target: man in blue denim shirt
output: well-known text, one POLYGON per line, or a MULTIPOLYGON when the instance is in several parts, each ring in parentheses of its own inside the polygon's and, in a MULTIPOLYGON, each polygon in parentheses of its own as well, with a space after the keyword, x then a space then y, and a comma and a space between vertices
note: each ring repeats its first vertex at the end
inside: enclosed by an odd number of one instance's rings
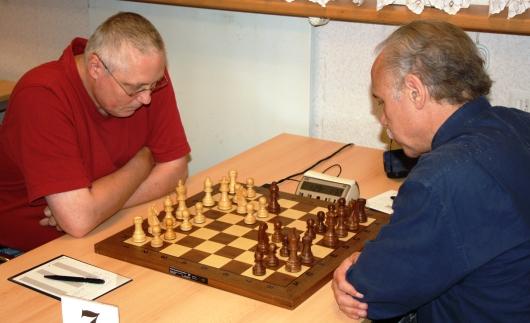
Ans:
POLYGON ((417 21, 400 28, 379 46, 381 50, 372 68, 372 89, 374 98, 382 108, 381 122, 395 140, 400 143, 408 156, 421 157, 401 187, 394 201, 394 215, 375 240, 367 243, 362 253, 356 253, 344 261, 335 272, 332 286, 339 308, 351 318, 368 317, 372 319, 405 318, 425 322, 530 322, 530 114, 518 110, 491 106, 485 97, 492 85, 474 44, 464 32, 449 23, 417 21))

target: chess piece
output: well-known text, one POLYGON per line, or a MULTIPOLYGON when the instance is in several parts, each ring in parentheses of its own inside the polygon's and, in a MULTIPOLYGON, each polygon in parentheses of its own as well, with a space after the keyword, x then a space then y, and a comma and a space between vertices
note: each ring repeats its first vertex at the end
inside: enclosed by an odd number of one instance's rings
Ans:
POLYGON ((256 250, 255 255, 255 264, 253 267, 253 275, 257 276, 261 276, 265 275, 266 271, 266 269, 263 263, 263 254, 258 250, 256 250))
MULTIPOLYGON (((240 192, 242 191, 240 190, 236 195, 235 197, 237 205, 236 212, 239 214, 246 214, 247 212, 247 204, 252 206, 253 205, 249 203, 248 204, 246 199, 240 192)), ((236 184, 239 185, 241 184, 236 184)))
POLYGON ((357 200, 359 213, 359 217, 360 223, 364 223, 367 222, 367 217, 365 208, 366 200, 367 199, 362 198, 358 198, 357 200))
POLYGON ((317 222, 315 230, 316 233, 322 234, 326 232, 327 231, 327 227, 324 222, 325 222, 325 213, 322 211, 318 211, 317 214, 317 222))
POLYGON ((275 223, 274 221, 274 232, 272 235, 272 236, 271 240, 276 243, 280 243, 283 241, 282 224, 280 220, 279 219, 276 219, 275 223))
POLYGON ((162 224, 162 228, 166 229, 165 225, 166 221, 164 221, 168 218, 170 218, 172 219, 173 227, 175 227, 177 223, 172 213, 173 213, 173 209, 172 202, 170 196, 167 196, 165 200, 164 201, 164 209, 165 215, 162 224))
POLYGON ((247 198, 251 199, 256 197, 256 192, 254 189, 254 179, 252 178, 248 178, 247 181, 246 189, 247 195, 246 193, 247 198))
POLYGON ((192 229, 192 225, 190 221, 190 215, 188 211, 189 210, 183 210, 182 213, 183 221, 180 226, 180 229, 183 231, 189 231, 192 229))
POLYGON ((234 170, 230 170, 229 173, 229 189, 228 194, 232 195, 236 193, 235 187, 237 182, 237 171, 234 170))
POLYGON ((254 204, 249 203, 247 204, 246 205, 246 212, 247 214, 244 219, 244 223, 247 224, 253 224, 256 222, 256 218, 254 214, 253 205, 254 204))
POLYGON ((300 257, 301 259, 301 263, 309 266, 313 264, 314 260, 314 257, 311 250, 312 240, 313 240, 311 236, 310 235, 306 233, 302 239, 302 249, 300 257))
POLYGON ((269 242, 269 240, 267 232, 267 223, 263 222, 260 222, 258 230, 258 242, 257 249, 261 251, 263 255, 265 255, 267 251, 269 242))
POLYGON ((158 224, 159 226, 159 221, 154 206, 152 206, 152 207, 148 209, 148 215, 147 219, 148 223, 148 233, 153 234, 152 229, 154 226, 154 225, 158 224))
POLYGON ((162 246, 163 245, 163 241, 160 236, 161 236, 161 229, 159 224, 157 223, 158 224, 154 224, 152 228, 153 239, 151 240, 150 245, 155 248, 158 248, 162 246))
POLYGON ((211 178, 207 176, 204 182, 204 192, 205 194, 202 200, 203 207, 204 206, 209 207, 214 206, 215 202, 212 195, 213 190, 211 178))
POLYGON ((289 238, 287 234, 284 234, 282 240, 282 247, 281 247, 279 252, 281 257, 287 257, 289 256, 289 252, 288 248, 289 238))
POLYGON ((289 258, 287 259, 285 267, 286 271, 294 273, 299 272, 301 269, 301 263, 297 253, 298 251, 298 243, 299 239, 295 228, 294 229, 293 227, 291 232, 289 232, 289 238, 288 236, 289 241, 288 246, 289 254, 289 258))
POLYGON ((195 205, 196 214, 193 219, 193 222, 196 224, 201 224, 205 222, 205 217, 203 213, 203 205, 201 202, 197 202, 195 205))
POLYGON ((262 196, 258 199, 259 207, 257 214, 257 217, 261 218, 265 218, 268 217, 269 214, 267 210, 267 201, 265 197, 263 196, 262 196))
POLYGON ((175 216, 177 220, 182 220, 183 218, 183 211, 186 210, 187 212, 186 199, 186 188, 183 183, 182 180, 179 180, 178 183, 176 190, 177 194, 177 202, 178 204, 177 209, 175 213, 175 216))
POLYGON ((172 218, 167 218, 163 221, 165 221, 166 231, 164 234, 164 239, 168 241, 171 241, 176 239, 176 234, 173 229, 174 226, 172 218))
POLYGON ((306 220, 307 227, 306 232, 311 238, 312 239, 314 239, 316 237, 315 226, 315 220, 312 218, 310 218, 306 220))
POLYGON ((275 268, 279 266, 279 260, 276 255, 276 251, 277 247, 275 243, 273 242, 271 242, 268 247, 268 253, 266 266, 270 268, 275 268))
POLYGON ((278 202, 279 194, 279 190, 278 186, 276 182, 272 182, 269 188, 269 203, 267 209, 269 213, 279 214, 280 210, 280 206, 278 202))
POLYGON ((218 206, 219 210, 226 211, 230 210, 232 207, 232 202, 229 197, 228 195, 229 189, 228 184, 228 180, 226 176, 225 176, 221 179, 220 186, 221 197, 218 203, 218 206))
POLYGON ((336 216, 333 212, 329 212, 327 218, 329 222, 327 230, 322 240, 324 245, 329 247, 332 248, 336 248, 338 245, 338 237, 335 231, 335 226, 336 216))
POLYGON ((339 204, 337 210, 337 222, 336 233, 339 238, 342 238, 347 236, 347 228, 345 224, 345 215, 346 217, 345 209, 345 205, 343 204, 339 204))
POLYGON ((350 218, 348 224, 348 230, 356 233, 360 231, 359 218, 358 213, 356 200, 352 200, 350 203, 350 218))
POLYGON ((141 216, 135 216, 134 219, 134 225, 135 227, 134 232, 132 237, 132 241, 136 243, 142 243, 146 241, 146 239, 147 239, 142 227, 143 219, 141 216))

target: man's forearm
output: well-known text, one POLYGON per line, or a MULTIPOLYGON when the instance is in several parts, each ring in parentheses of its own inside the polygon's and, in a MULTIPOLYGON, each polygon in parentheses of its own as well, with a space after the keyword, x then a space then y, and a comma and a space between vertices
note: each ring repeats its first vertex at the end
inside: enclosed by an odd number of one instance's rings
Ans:
POLYGON ((170 162, 156 164, 148 176, 129 199, 125 203, 124 208, 130 207, 150 201, 161 197, 169 193, 175 189, 179 179, 185 181, 188 175, 188 155, 181 158, 170 162))

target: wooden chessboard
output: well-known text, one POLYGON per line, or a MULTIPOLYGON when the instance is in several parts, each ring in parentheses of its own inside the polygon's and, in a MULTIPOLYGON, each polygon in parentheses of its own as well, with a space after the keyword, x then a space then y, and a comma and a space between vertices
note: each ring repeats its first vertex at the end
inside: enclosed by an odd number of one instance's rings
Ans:
MULTIPOLYGON (((177 239, 171 242, 165 241, 161 248, 153 248, 150 244, 151 235, 143 244, 134 243, 131 238, 134 231, 134 225, 96 244, 94 252, 225 290, 231 292, 292 310, 330 280, 334 270, 344 259, 355 251, 361 250, 366 240, 374 239, 382 225, 388 222, 389 216, 383 213, 367 209, 368 222, 361 224, 362 230, 358 233, 348 233, 348 237, 340 238, 339 246, 334 249, 325 246, 322 242, 323 235, 318 234, 313 241, 312 251, 316 260, 312 266, 302 265, 302 270, 294 274, 285 270, 286 257, 279 256, 280 266, 276 269, 267 268, 264 276, 253 276, 252 270, 260 220, 268 223, 268 233, 272 234, 274 230, 273 222, 280 218, 284 228, 296 228, 299 234, 305 232, 307 219, 312 217, 316 223, 318 210, 327 211, 327 202, 280 192, 279 202, 281 209, 279 215, 270 214, 267 218, 259 219, 254 225, 248 225, 243 222, 244 216, 235 213, 235 205, 230 211, 221 211, 216 207, 204 208, 205 222, 199 225, 193 224, 193 230, 184 232, 176 228, 177 239)), ((195 203, 201 201, 205 193, 202 192, 187 199, 186 204, 191 214, 195 214, 195 203)), ((268 197, 268 189, 257 187, 255 200, 264 195, 268 197)), ((143 220, 143 228, 146 233, 148 228, 147 220, 143 220)), ((161 221, 165 213, 161 211, 158 216, 161 221)), ((214 197, 217 201, 221 195, 217 193, 214 197)))

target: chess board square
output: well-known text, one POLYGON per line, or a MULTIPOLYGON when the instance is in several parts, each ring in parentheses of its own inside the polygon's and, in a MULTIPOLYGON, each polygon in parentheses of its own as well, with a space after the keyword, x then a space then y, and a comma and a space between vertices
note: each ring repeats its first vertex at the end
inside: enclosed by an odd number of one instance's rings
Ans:
POLYGON ((298 219, 306 214, 306 212, 299 211, 291 209, 288 209, 280 213, 280 216, 285 217, 283 218, 298 219))
POLYGON ((191 236, 203 239, 203 240, 207 240, 214 236, 218 234, 218 232, 217 231, 206 228, 199 228, 194 232, 189 235, 191 236))
MULTIPOLYGON (((273 223, 278 220, 282 223, 282 227, 285 226, 293 221, 294 221, 294 219, 281 216, 277 216, 269 221, 267 222, 272 223, 273 223)), ((269 224, 269 227, 273 225, 274 224, 269 224)))
POLYGON ((303 222, 299 220, 295 220, 285 226, 288 228, 295 228, 299 231, 305 232, 307 227, 307 223, 303 222))
POLYGON ((209 209, 203 212, 203 213, 207 218, 215 220, 216 219, 224 215, 226 213, 215 209, 209 209))
POLYGON ((283 208, 289 209, 290 208, 297 204, 298 204, 298 202, 291 200, 280 198, 278 200, 279 205, 283 208))
POLYGON ((251 230, 246 233, 243 235, 241 237, 249 239, 255 241, 257 244, 258 236, 258 231, 257 229, 255 230, 251 230))
POLYGON ((195 223, 194 219, 191 220, 193 226, 198 227, 202 227, 206 226, 214 221, 214 220, 207 218, 206 217, 204 222, 199 224, 195 223))
POLYGON ((229 246, 230 246, 244 250, 249 250, 257 244, 257 241, 248 239, 243 237, 240 237, 230 243, 229 246))
POLYGON ((219 268, 230 262, 230 259, 223 257, 218 255, 212 254, 199 262, 199 263, 210 266, 215 268, 219 268))
POLYGON ((182 255, 191 250, 191 248, 176 244, 172 244, 167 247, 161 250, 160 252, 166 254, 177 257, 183 256, 182 255))
POLYGON ((227 263, 220 268, 236 274, 240 274, 244 272, 250 268, 251 269, 252 269, 252 265, 234 260, 232 260, 227 263))
POLYGON ((314 209, 308 212, 309 213, 316 215, 319 211, 321 211, 325 213, 327 213, 327 208, 321 207, 315 207, 314 209))
POLYGON ((256 276, 253 274, 253 270, 252 266, 242 273, 240 274, 247 277, 255 278, 254 279, 262 281, 266 279, 275 272, 273 270, 266 268, 266 270, 265 275, 260 276, 256 276))
POLYGON ((225 246, 217 251, 215 254, 231 259, 233 259, 240 255, 244 252, 244 250, 230 246, 225 246))
POLYGON ((218 218, 217 220, 223 222, 233 224, 240 222, 244 217, 245 216, 233 214, 232 213, 228 213, 218 218))
POLYGON ((186 236, 179 240, 179 244, 187 247, 194 248, 205 240, 198 238, 190 236, 186 236))
POLYGON ((315 206, 310 204, 302 203, 297 203, 291 207, 291 209, 301 211, 305 213, 308 213, 314 210, 315 208, 315 206))
POLYGON ((370 225, 374 222, 375 222, 375 219, 373 218, 367 218, 367 221, 363 223, 360 223, 360 225, 365 226, 366 226, 366 227, 370 225))
POLYGON ((195 247, 196 250, 202 251, 210 253, 214 253, 220 249, 224 247, 225 246, 221 244, 216 242, 210 241, 205 241, 195 247))
POLYGON ((309 269, 309 267, 302 265, 300 271, 293 273, 286 270, 285 266, 280 267, 277 271, 279 273, 285 274, 294 277, 298 277, 303 274, 303 273, 309 269))
POLYGON ((227 245, 234 240, 238 238, 239 237, 231 235, 221 232, 216 235, 210 238, 209 240, 212 241, 217 242, 222 244, 227 245))
POLYGON ((187 252, 181 255, 180 257, 188 260, 197 263, 204 259, 210 255, 209 253, 193 249, 192 249, 187 252))
POLYGON ((313 244, 311 248, 311 251, 314 256, 315 257, 320 258, 324 258, 334 251, 335 250, 321 245, 315 244, 313 244))
POLYGON ((254 256, 254 252, 249 251, 245 251, 238 256, 233 259, 247 264, 249 264, 253 265, 255 261, 254 256))
POLYGON ((137 246, 142 246, 148 243, 151 239, 150 237, 146 237, 146 240, 143 242, 139 243, 133 242, 132 237, 128 239, 123 242, 127 243, 137 246))
POLYGON ((205 226, 205 228, 206 228, 221 232, 222 231, 230 227, 232 225, 224 222, 214 221, 213 222, 205 226))
POLYGON ((242 236, 246 233, 252 230, 252 228, 245 227, 238 225, 233 225, 223 231, 224 233, 233 235, 238 236, 242 236))
POLYGON ((351 232, 349 232, 348 230, 347 235, 346 237, 339 238, 339 240, 346 241, 347 241, 355 235, 355 233, 351 232))

